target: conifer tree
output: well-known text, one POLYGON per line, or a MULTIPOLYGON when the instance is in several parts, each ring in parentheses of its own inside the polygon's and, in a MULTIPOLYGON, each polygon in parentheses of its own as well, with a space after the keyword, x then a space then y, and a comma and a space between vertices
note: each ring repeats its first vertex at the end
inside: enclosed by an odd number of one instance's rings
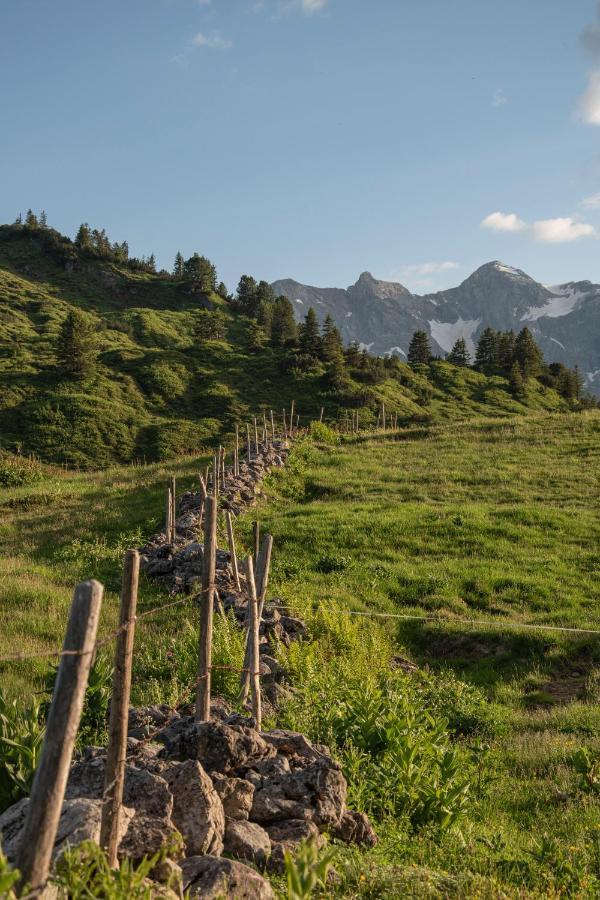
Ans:
POLYGON ((229 300, 229 294, 225 284, 222 280, 218 286, 217 291, 218 295, 225 300, 229 300))
POLYGON ((37 218, 31 209, 28 209, 25 219, 25 225, 30 228, 34 228, 38 227, 38 222, 37 218))
POLYGON ((152 253, 148 259, 147 264, 147 268, 149 272, 154 273, 156 272, 156 261, 154 253, 152 253))
POLYGON ((297 336, 297 327, 294 315, 294 310, 292 304, 287 297, 282 295, 277 297, 273 305, 272 311, 271 332, 271 341, 275 347, 282 347, 294 341, 297 336))
POLYGON ((458 366, 469 366, 471 361, 470 355, 466 343, 465 339, 461 337, 456 340, 450 352, 447 357, 447 361, 458 366))
POLYGON ((78 380, 82 380, 91 375, 95 367, 96 355, 95 348, 94 329, 89 319, 79 309, 73 309, 68 314, 61 326, 58 338, 56 352, 60 370, 64 375, 78 380))
POLYGON ((82 223, 79 228, 75 240, 75 244, 79 251, 84 251, 91 249, 91 233, 89 225, 86 223, 82 223))
POLYGON ((14 225, 21 225, 23 224, 23 220, 22 215, 20 212, 16 217, 14 225))
POLYGON ((273 304, 268 302, 265 300, 260 300, 256 316, 256 321, 263 330, 267 338, 270 338, 271 334, 272 321, 273 317, 273 304))
POLYGON ((432 352, 428 336, 426 332, 422 330, 417 330, 413 335, 409 345, 408 354, 408 361, 411 366, 422 364, 428 364, 432 358, 432 352))
POLYGON ((515 342, 515 357, 525 378, 530 377, 536 377, 541 374, 544 364, 543 356, 529 329, 526 327, 519 332, 515 342))
POLYGON ((251 321, 248 331, 248 347, 249 351, 255 353, 260 351, 264 347, 266 340, 266 336, 263 330, 256 321, 251 321))
POLYGON ((184 268, 185 263, 184 258, 180 251, 178 251, 175 256, 173 268, 172 273, 175 278, 182 279, 184 276, 185 269, 184 268))
POLYGON ((511 330, 506 332, 502 332, 498 335, 497 342, 497 364, 498 368, 502 374, 507 375, 510 373, 516 358, 515 351, 515 344, 516 340, 514 331, 511 330))
POLYGON ((196 251, 184 264, 184 275, 186 279, 193 283, 198 290, 207 294, 216 290, 216 270, 213 264, 205 257, 201 256, 196 251))
POLYGON ((325 363, 341 362, 343 368, 343 342, 339 331, 332 316, 328 314, 325 319, 322 330, 321 345, 321 358, 325 363))
POLYGON ((525 398, 525 383, 519 363, 515 361, 510 369, 509 382, 511 392, 516 399, 521 400, 525 398))
POLYGON ((496 332, 490 327, 486 327, 480 336, 476 350, 475 367, 485 374, 492 374, 496 371, 498 363, 498 337, 496 332))
POLYGON ((361 358, 361 352, 358 344, 355 340, 345 349, 345 357, 347 365, 351 366, 356 367, 360 366, 361 358))
POLYGON ((237 302, 242 311, 247 315, 251 316, 255 316, 258 308, 257 297, 257 284, 255 280, 252 276, 242 275, 238 284, 237 291, 237 302))
POLYGON ((45 228, 47 227, 47 216, 45 210, 42 210, 40 214, 39 221, 39 223, 40 227, 45 228))
POLYGON ((318 320, 314 308, 310 307, 305 317, 304 322, 300 325, 299 332, 299 347, 302 353, 308 356, 318 358, 321 347, 321 340, 318 320))

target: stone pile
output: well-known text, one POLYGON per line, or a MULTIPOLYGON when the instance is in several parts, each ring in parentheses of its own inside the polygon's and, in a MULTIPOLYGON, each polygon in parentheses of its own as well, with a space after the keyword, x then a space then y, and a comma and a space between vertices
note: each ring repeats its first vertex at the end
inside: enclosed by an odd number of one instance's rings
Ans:
MULTIPOLYGON (((170 846, 169 858, 152 875, 163 882, 175 875, 192 897, 273 898, 272 888, 258 871, 281 872, 286 850, 294 851, 302 839, 311 838, 323 843, 325 836, 370 847, 378 840, 366 816, 346 809, 346 779, 326 748, 311 743, 302 734, 281 730, 257 732, 251 720, 229 711, 223 702, 213 704, 211 722, 195 723, 193 718, 163 706, 131 710, 119 856, 136 861, 170 846), (142 739, 148 728, 154 730, 152 743, 142 739)), ((55 856, 86 838, 98 841, 105 770, 105 750, 91 747, 71 767, 55 849, 55 856)), ((29 801, 25 799, 12 806, 0 817, 3 851, 14 861, 29 801)))

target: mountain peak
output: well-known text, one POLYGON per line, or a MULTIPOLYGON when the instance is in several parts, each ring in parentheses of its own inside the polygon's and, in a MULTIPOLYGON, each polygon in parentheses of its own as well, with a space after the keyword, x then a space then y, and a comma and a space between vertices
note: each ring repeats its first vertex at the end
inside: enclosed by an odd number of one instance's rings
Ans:
POLYGON ((355 285, 371 284, 376 283, 376 280, 372 274, 368 271, 363 271, 360 275, 355 285))

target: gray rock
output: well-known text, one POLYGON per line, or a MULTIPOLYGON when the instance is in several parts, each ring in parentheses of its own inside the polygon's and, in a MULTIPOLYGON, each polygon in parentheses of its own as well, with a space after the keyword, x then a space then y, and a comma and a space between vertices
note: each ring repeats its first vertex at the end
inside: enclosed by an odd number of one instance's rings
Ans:
POLYGON ((247 820, 251 811, 255 787, 249 780, 232 777, 228 777, 216 772, 211 772, 211 778, 215 789, 221 800, 225 815, 228 819, 247 820))
POLYGON ((119 845, 118 854, 120 859, 131 859, 138 862, 145 856, 151 856, 159 852, 168 845, 172 848, 180 848, 178 854, 172 849, 171 854, 179 855, 184 845, 184 839, 168 817, 164 816, 155 817, 136 814, 129 823, 126 831, 119 845))
POLYGON ((258 824, 246 821, 231 819, 226 822, 224 847, 225 851, 238 859, 246 860, 264 869, 271 851, 271 843, 268 833, 258 824))
POLYGON ((190 760, 179 764, 172 764, 163 774, 173 798, 172 821, 183 836, 186 847, 186 855, 191 856, 206 854, 220 855, 223 849, 223 840, 225 829, 225 817, 222 802, 210 778, 197 761, 190 760))
POLYGON ((373 847, 378 843, 378 839, 367 815, 362 813, 347 811, 343 815, 339 824, 333 832, 334 836, 347 843, 353 843, 362 846, 369 847, 373 847))
POLYGON ((256 789, 250 816, 251 820, 263 824, 289 819, 311 819, 321 830, 338 827, 345 809, 346 791, 346 781, 338 766, 330 760, 320 759, 303 768, 286 775, 279 775, 263 779, 262 785, 256 789))
POLYGON ((255 729, 241 725, 231 726, 221 722, 194 723, 192 719, 187 728, 182 729, 172 740, 167 741, 164 749, 160 755, 164 758, 184 761, 188 759, 195 759, 202 763, 205 770, 228 774, 252 765, 256 761, 275 755, 275 749, 267 743, 255 729))
POLYGON ((199 856, 185 859, 181 865, 183 876, 183 889, 189 890, 191 898, 200 897, 204 900, 262 900, 274 900, 275 896, 269 882, 252 869, 236 861, 205 856, 199 856))
MULTIPOLYGON (((173 809, 173 799, 166 782, 162 777, 149 771, 147 767, 142 768, 128 764, 125 767, 125 777, 123 799, 125 805, 131 807, 139 814, 153 818, 170 817, 173 809)), ((66 799, 84 798, 89 799, 101 799, 104 790, 105 758, 96 758, 91 760, 83 760, 75 763, 71 768, 65 794, 66 799)))

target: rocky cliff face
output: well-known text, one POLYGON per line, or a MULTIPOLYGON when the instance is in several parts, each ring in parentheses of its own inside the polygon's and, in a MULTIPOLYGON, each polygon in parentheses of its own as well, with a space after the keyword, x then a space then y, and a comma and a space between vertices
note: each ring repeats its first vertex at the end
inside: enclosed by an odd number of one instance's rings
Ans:
POLYGON ((299 321, 312 305, 322 321, 329 312, 333 316, 346 343, 356 341, 371 352, 380 355, 392 353, 405 357, 412 334, 419 328, 428 332, 435 353, 444 356, 458 337, 464 337, 472 352, 482 330, 488 326, 501 330, 530 328, 549 361, 559 361, 572 366, 578 364, 586 378, 588 388, 600 395, 600 286, 587 281, 547 287, 520 270, 494 260, 482 266, 456 288, 422 296, 413 294, 401 284, 377 280, 367 271, 348 289, 310 287, 289 279, 273 282, 275 293, 285 295, 292 301, 299 321))

